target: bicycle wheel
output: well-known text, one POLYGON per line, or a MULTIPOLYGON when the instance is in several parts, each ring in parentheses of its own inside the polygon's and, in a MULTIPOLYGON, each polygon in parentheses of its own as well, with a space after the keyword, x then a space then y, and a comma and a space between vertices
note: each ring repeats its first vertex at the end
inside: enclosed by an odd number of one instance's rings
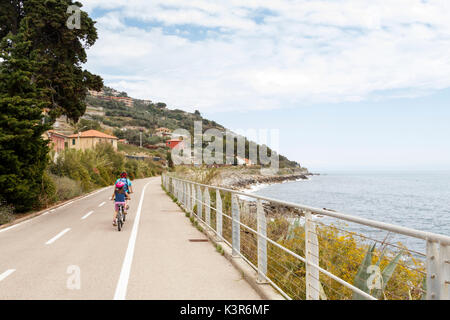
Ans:
POLYGON ((121 231, 122 227, 122 207, 119 207, 119 211, 117 215, 117 223, 118 231, 121 231))

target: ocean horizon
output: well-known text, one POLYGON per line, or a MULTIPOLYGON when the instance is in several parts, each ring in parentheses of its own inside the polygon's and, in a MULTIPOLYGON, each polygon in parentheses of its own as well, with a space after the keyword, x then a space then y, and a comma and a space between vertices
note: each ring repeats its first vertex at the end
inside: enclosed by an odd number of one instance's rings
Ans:
MULTIPOLYGON (((250 193, 318 208, 325 208, 351 215, 419 230, 446 235, 450 235, 450 171, 441 170, 437 171, 330 171, 311 176, 309 180, 293 181, 278 184, 262 185, 257 185, 250 189, 250 193)), ((424 253, 423 241, 401 236, 390 234, 391 242, 398 241, 424 253)), ((389 234, 384 231, 378 233, 377 239, 381 240, 389 234)), ((353 223, 349 230, 356 231, 363 230, 353 223)), ((335 219, 324 218, 328 224, 339 222, 335 219)))

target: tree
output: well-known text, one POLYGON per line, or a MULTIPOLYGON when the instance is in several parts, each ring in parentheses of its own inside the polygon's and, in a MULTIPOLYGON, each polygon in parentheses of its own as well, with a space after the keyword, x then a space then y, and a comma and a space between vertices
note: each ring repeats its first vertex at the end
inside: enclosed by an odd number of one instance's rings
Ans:
MULTIPOLYGON (((23 35, 20 34, 16 36, 5 37, 0 45, 0 56, 3 61, 0 66, 0 184, 2 188, 2 194, 7 203, 14 205, 18 212, 29 210, 37 200, 42 188, 43 181, 42 176, 48 161, 48 145, 42 138, 42 134, 49 129, 49 124, 44 123, 42 112, 44 108, 49 106, 48 101, 42 98, 43 90, 38 88, 34 79, 35 72, 39 67, 37 52, 30 49, 32 45, 30 41, 25 41, 23 35)), ((24 32, 28 31, 24 28, 24 32)))
POLYGON ((8 203, 13 204, 18 212, 29 210, 36 204, 44 183, 43 176, 48 160, 48 146, 41 136, 50 126, 56 117, 63 114, 76 122, 84 113, 86 108, 85 101, 88 89, 99 90, 104 86, 101 78, 88 72, 81 67, 87 60, 85 49, 93 45, 98 37, 93 22, 85 12, 80 11, 81 23, 80 29, 69 29, 66 24, 69 17, 67 10, 70 5, 82 7, 80 3, 67 0, 10 0, 0 2, 0 141, 0 183, 2 187, 2 195, 8 203), (49 110, 50 122, 43 121, 43 113, 45 109, 49 110))
POLYGON ((174 164, 172 158, 171 153, 172 152, 168 151, 166 156, 167 162, 168 167, 170 168, 174 168, 174 164))
POLYGON ((76 5, 81 8, 81 3, 68 0, 12 0, 0 2, 0 36, 5 37, 10 33, 15 36, 22 30, 27 30, 22 36, 24 40, 31 42, 31 50, 38 54, 40 62, 39 67, 34 76, 37 87, 43 89, 43 99, 46 99, 50 107, 50 114, 52 119, 64 114, 76 122, 85 113, 86 107, 85 100, 88 89, 100 91, 103 86, 102 78, 92 74, 82 68, 82 64, 86 63, 87 57, 85 50, 94 44, 97 39, 97 34, 94 22, 85 11, 80 11, 81 29, 69 29, 66 24, 70 14, 66 13, 69 6, 76 5), (26 26, 26 29, 21 29, 21 26, 26 26))

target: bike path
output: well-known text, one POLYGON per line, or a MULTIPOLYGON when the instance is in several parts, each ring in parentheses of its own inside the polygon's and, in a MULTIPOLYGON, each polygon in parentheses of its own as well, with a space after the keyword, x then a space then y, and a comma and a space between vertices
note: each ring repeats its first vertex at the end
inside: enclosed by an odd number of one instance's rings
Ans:
POLYGON ((121 232, 112 226, 113 202, 108 200, 112 193, 112 186, 48 213, 22 223, 9 230, 0 229, 0 299, 115 299, 120 291, 125 299, 259 299, 257 295, 225 258, 219 255, 210 243, 189 242, 189 239, 205 237, 193 227, 181 211, 160 188, 160 177, 133 181, 134 192, 130 205, 130 213, 121 232), (140 222, 135 224, 140 202, 140 222), (119 279, 122 279, 122 290, 118 290, 119 279), (122 275, 127 268, 129 272, 127 278, 122 275), (144 186, 148 183, 143 196, 144 186), (133 251, 129 250, 133 242, 133 251))

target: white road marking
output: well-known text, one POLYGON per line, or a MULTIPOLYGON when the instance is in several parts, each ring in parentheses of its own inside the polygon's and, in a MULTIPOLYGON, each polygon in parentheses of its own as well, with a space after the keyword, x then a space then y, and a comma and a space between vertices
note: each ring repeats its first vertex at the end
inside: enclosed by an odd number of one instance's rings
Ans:
POLYGON ((15 224, 17 225, 13 225, 11 226, 0 230, 0 233, 7 231, 14 228, 18 226, 20 224, 15 224))
POLYGON ((50 211, 48 211, 44 213, 41 215, 44 216, 50 213, 50 211))
POLYGON ((4 280, 7 277, 16 271, 15 269, 10 269, 8 270, 2 274, 0 274, 0 281, 4 280))
POLYGON ((114 300, 125 300, 126 298, 127 289, 130 273, 134 252, 135 245, 137 236, 139 222, 141 213, 144 196, 146 187, 151 182, 148 182, 143 188, 135 219, 134 222, 129 241, 125 257, 123 263, 120 275, 114 296, 114 300))
POLYGON ((14 228, 22 225, 27 223, 31 221, 33 219, 29 219, 11 226, 3 229, 0 229, 0 233, 1 233, 14 228))
POLYGON ((71 201, 67 203, 55 209, 59 209, 67 206, 73 203, 75 201, 71 201))
POLYGON ((52 244, 54 242, 61 237, 66 233, 72 229, 69 228, 67 228, 65 229, 54 237, 48 241, 47 240, 46 245, 52 244))
POLYGON ((103 206, 106 202, 101 202, 103 203, 99 204, 99 207, 103 206))
POLYGON ((94 211, 91 211, 89 212, 80 219, 83 220, 90 216, 94 211))

